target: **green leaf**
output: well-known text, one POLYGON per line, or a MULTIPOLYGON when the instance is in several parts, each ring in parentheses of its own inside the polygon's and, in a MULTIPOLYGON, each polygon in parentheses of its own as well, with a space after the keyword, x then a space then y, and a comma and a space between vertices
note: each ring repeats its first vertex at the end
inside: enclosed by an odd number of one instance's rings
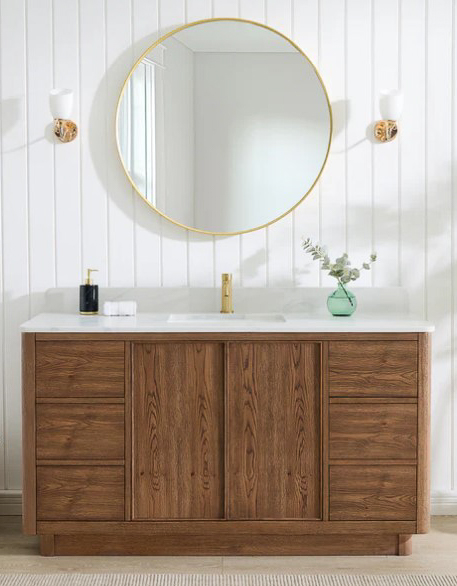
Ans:
POLYGON ((347 257, 344 256, 337 258, 335 262, 340 265, 343 266, 345 266, 347 263, 347 257))

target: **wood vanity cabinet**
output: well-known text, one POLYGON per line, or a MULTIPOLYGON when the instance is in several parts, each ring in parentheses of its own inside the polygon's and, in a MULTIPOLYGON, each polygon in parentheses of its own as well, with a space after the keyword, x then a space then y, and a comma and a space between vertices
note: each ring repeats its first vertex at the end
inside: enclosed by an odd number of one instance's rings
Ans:
POLYGON ((411 550, 411 535, 429 530, 429 333, 386 334, 208 333, 183 334, 135 333, 103 334, 24 333, 23 338, 24 532, 40 535, 43 555, 103 554, 302 555, 408 554, 411 550))

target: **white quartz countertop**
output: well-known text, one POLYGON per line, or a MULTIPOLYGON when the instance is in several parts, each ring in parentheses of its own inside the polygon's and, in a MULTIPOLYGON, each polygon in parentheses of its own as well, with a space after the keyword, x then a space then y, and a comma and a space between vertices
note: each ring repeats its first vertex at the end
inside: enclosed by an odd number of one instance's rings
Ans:
POLYGON ((408 315, 371 315, 355 314, 350 317, 334 317, 329 314, 311 315, 296 313, 285 313, 232 315, 227 317, 222 317, 218 314, 180 314, 158 313, 140 313, 135 316, 124 317, 96 315, 92 316, 82 316, 77 313, 42 313, 22 324, 21 331, 39 333, 76 333, 157 332, 161 333, 198 332, 275 332, 320 333, 361 332, 370 333, 433 332, 435 327, 431 323, 408 315))

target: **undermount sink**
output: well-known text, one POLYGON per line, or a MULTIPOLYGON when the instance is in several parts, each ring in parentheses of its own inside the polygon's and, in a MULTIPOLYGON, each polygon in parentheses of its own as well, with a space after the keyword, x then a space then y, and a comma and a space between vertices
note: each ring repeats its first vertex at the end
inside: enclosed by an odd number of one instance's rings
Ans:
POLYGON ((252 313, 246 314, 234 313, 230 314, 220 313, 179 313, 175 314, 171 314, 168 318, 168 322, 209 322, 245 321, 266 322, 284 322, 285 318, 282 314, 264 313, 252 313))

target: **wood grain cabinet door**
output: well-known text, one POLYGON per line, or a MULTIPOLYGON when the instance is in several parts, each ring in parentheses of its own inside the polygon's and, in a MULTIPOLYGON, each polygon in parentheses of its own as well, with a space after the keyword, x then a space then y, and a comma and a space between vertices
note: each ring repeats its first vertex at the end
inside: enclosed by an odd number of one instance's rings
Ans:
POLYGON ((227 516, 232 519, 321 519, 320 440, 320 343, 268 342, 230 343, 228 353, 227 412, 228 471, 227 475, 228 505, 227 516))
POLYGON ((224 449, 223 445, 224 425, 224 345, 219 343, 175 342, 169 343, 138 343, 133 345, 133 515, 134 520, 157 519, 217 519, 223 517, 224 507, 224 449))

